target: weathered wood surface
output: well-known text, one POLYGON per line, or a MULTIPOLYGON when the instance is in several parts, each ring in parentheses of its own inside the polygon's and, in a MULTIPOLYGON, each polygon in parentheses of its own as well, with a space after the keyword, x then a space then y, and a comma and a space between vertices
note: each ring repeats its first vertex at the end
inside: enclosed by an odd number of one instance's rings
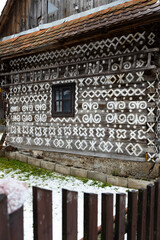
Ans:
POLYGON ((4 194, 0 194, 0 239, 6 240, 10 240, 9 223, 9 219, 7 207, 7 198, 4 194))
MULTIPOLYGON (((125 204, 126 194, 116 194, 116 216, 113 217, 113 206, 114 202, 113 198, 113 194, 108 193, 106 194, 102 194, 102 203, 101 208, 102 226, 97 227, 97 208, 98 194, 84 193, 84 214, 83 218, 84 228, 84 237, 80 240, 95 240, 99 239, 106 240, 113 240, 113 232, 115 236, 114 240, 124 240, 124 234, 127 233, 127 239, 130 240, 159 240, 160 206, 159 195, 160 197, 160 182, 158 179, 153 186, 149 185, 148 184, 147 189, 141 189, 137 192, 133 191, 129 191, 128 196, 128 205, 125 204), (101 233, 101 237, 97 235, 101 233), (137 206, 138 208, 138 215, 137 212, 137 206)), ((39 240, 52 240, 52 216, 51 218, 52 210, 52 191, 33 187, 33 217, 34 223, 33 227, 35 235, 34 234, 34 239, 39 240)), ((7 208, 7 197, 1 193, 0 198, 0 239, 5 240, 24 240, 23 223, 23 207, 8 215, 7 208)), ((70 191, 62 189, 62 240, 77 240, 77 233, 78 217, 77 213, 78 209, 78 196, 77 192, 70 191)))
POLYGON ((155 160, 156 156, 155 148, 157 118, 156 118, 158 94, 156 90, 158 86, 158 75, 154 60, 158 50, 155 43, 156 32, 141 31, 127 34, 123 34, 118 37, 106 38, 61 49, 11 59, 8 64, 8 68, 10 72, 4 73, 2 68, 1 73, 2 83, 9 88, 9 92, 8 96, 10 109, 7 141, 11 144, 27 147, 35 147, 41 149, 49 148, 50 150, 66 152, 100 156, 104 156, 118 158, 131 159, 135 161, 141 159, 150 161, 155 160), (53 115, 52 90, 56 84, 65 84, 75 83, 75 101, 74 103, 75 113, 74 117, 57 117, 53 115))
POLYGON ((78 226, 78 214, 77 210, 78 204, 78 193, 76 192, 70 191, 63 189, 62 192, 62 239, 65 240, 77 240, 78 226))
MULTIPOLYGON (((2 20, 2 26, 0 26, 0 36, 4 36, 11 35, 37 26, 40 24, 47 23, 67 17, 71 15, 85 11, 102 5, 107 4, 111 1, 107 0, 102 1, 91 0, 87 1, 75 0, 60 0, 62 1, 54 0, 20 0, 22 1, 15 0, 13 5, 12 1, 11 0, 8 9, 11 9, 10 10, 5 16, 5 12, 2 20), (7 19, 7 15, 11 16, 10 17, 9 20, 7 19)), ((115 1, 117 0, 114 0, 111 2, 115 1)))
POLYGON ((102 209, 102 218, 101 216, 102 222, 101 235, 101 239, 104 240, 113 240, 113 194, 107 193, 109 194, 102 194, 102 205, 101 203, 102 209))
POLYGON ((130 191, 128 194, 128 212, 127 210, 128 216, 127 215, 128 220, 128 224, 127 228, 128 226, 127 233, 128 233, 127 238, 129 240, 136 240, 137 232, 137 215, 138 203, 137 199, 138 197, 138 193, 135 191, 130 191))
POLYGON ((138 195, 138 210, 137 227, 137 240, 145 240, 146 238, 146 217, 147 201, 147 190, 145 189, 140 189, 138 195))
POLYGON ((115 240, 120 240, 124 239, 125 229, 125 205, 126 195, 124 194, 117 194, 116 197, 116 212, 115 229, 115 240))
POLYGON ((156 240, 160 239, 160 203, 159 205, 160 201, 160 180, 157 180, 155 183, 155 207, 154 218, 155 216, 154 221, 154 239, 156 240))
POLYGON ((97 240, 97 233, 98 235, 97 226, 97 221, 98 203, 98 196, 95 194, 91 194, 85 193, 84 196, 84 240, 97 240))
POLYGON ((33 215, 34 233, 34 240, 52 240, 52 191, 48 190, 41 189, 39 188, 33 187, 33 215))
POLYGON ((23 217, 23 205, 22 207, 9 215, 9 219, 10 231, 10 240, 23 240, 24 238, 24 234, 23 217))

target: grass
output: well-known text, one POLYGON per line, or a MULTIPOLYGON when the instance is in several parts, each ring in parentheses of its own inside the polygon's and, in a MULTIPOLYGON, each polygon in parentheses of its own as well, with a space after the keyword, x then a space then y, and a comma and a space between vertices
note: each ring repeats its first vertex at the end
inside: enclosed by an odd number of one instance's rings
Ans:
MULTIPOLYGON (((19 176, 19 180, 23 180, 24 181, 29 179, 30 177, 31 176, 37 178, 35 177, 40 177, 45 180, 48 179, 59 179, 63 181, 65 181, 73 179, 74 182, 74 178, 72 177, 62 175, 40 168, 30 165, 26 163, 21 162, 17 160, 9 160, 6 158, 0 158, 0 171, 2 171, 5 173, 0 176, 0 178, 6 177, 5 176, 5 174, 13 172, 13 175, 10 176, 13 177, 16 175, 23 174, 23 177, 19 176)), ((92 179, 93 180, 86 178, 74 177, 79 180, 85 185, 86 183, 90 185, 91 186, 95 186, 100 188, 104 188, 108 186, 111 187, 111 185, 107 183, 92 179)))

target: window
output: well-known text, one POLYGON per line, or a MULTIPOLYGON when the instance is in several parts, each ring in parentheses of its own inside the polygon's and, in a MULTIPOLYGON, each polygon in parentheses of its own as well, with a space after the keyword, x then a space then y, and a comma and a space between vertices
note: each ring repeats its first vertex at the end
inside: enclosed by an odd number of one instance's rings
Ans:
POLYGON ((74 115, 74 104, 75 88, 75 84, 73 83, 71 84, 69 84, 53 85, 52 89, 53 97, 53 107, 52 112, 53 117, 73 117, 74 115))

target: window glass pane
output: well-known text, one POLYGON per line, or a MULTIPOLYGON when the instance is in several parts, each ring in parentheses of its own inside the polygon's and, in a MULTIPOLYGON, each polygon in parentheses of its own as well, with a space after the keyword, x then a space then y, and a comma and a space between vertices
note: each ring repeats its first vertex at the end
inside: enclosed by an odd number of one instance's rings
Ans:
POLYGON ((62 112, 62 101, 57 101, 56 104, 56 112, 62 112))
POLYGON ((53 97, 53 107, 52 105, 53 111, 53 117, 60 116, 60 117, 64 116, 68 117, 70 116, 74 116, 74 97, 75 93, 74 84, 56 84, 58 85, 54 85, 52 89, 53 97))
POLYGON ((70 112, 71 112, 71 102, 69 101, 64 101, 63 104, 63 112, 67 113, 70 112))
POLYGON ((71 90, 70 89, 66 89, 65 91, 64 89, 64 100, 68 100, 71 99, 71 90))
POLYGON ((62 100, 62 90, 60 89, 61 90, 56 90, 56 100, 62 100))

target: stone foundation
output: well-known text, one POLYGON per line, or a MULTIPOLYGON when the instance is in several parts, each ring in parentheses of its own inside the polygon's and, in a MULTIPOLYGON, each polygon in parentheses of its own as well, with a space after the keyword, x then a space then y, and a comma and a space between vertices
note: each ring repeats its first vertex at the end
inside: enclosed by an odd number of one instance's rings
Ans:
POLYGON ((84 156, 71 154, 52 152, 35 151, 31 151, 30 154, 35 157, 44 159, 46 161, 52 162, 70 167, 92 171, 102 173, 109 175, 117 176, 126 177, 130 176, 139 179, 154 179, 160 176, 160 163, 143 162, 129 161, 124 161, 117 159, 118 160, 114 159, 103 158, 84 156))
POLYGON ((86 178, 89 178, 109 183, 114 185, 132 188, 138 188, 148 186, 146 185, 152 182, 147 181, 137 180, 140 179, 149 180, 157 178, 160 176, 159 172, 160 170, 160 163, 155 164, 147 162, 140 162, 122 161, 118 160, 101 158, 93 157, 86 157, 78 155, 66 154, 62 154, 53 152, 31 151, 29 152, 6 152, 6 157, 9 159, 14 159, 39 167, 41 167, 48 170, 57 172, 62 174, 69 175, 86 178))

